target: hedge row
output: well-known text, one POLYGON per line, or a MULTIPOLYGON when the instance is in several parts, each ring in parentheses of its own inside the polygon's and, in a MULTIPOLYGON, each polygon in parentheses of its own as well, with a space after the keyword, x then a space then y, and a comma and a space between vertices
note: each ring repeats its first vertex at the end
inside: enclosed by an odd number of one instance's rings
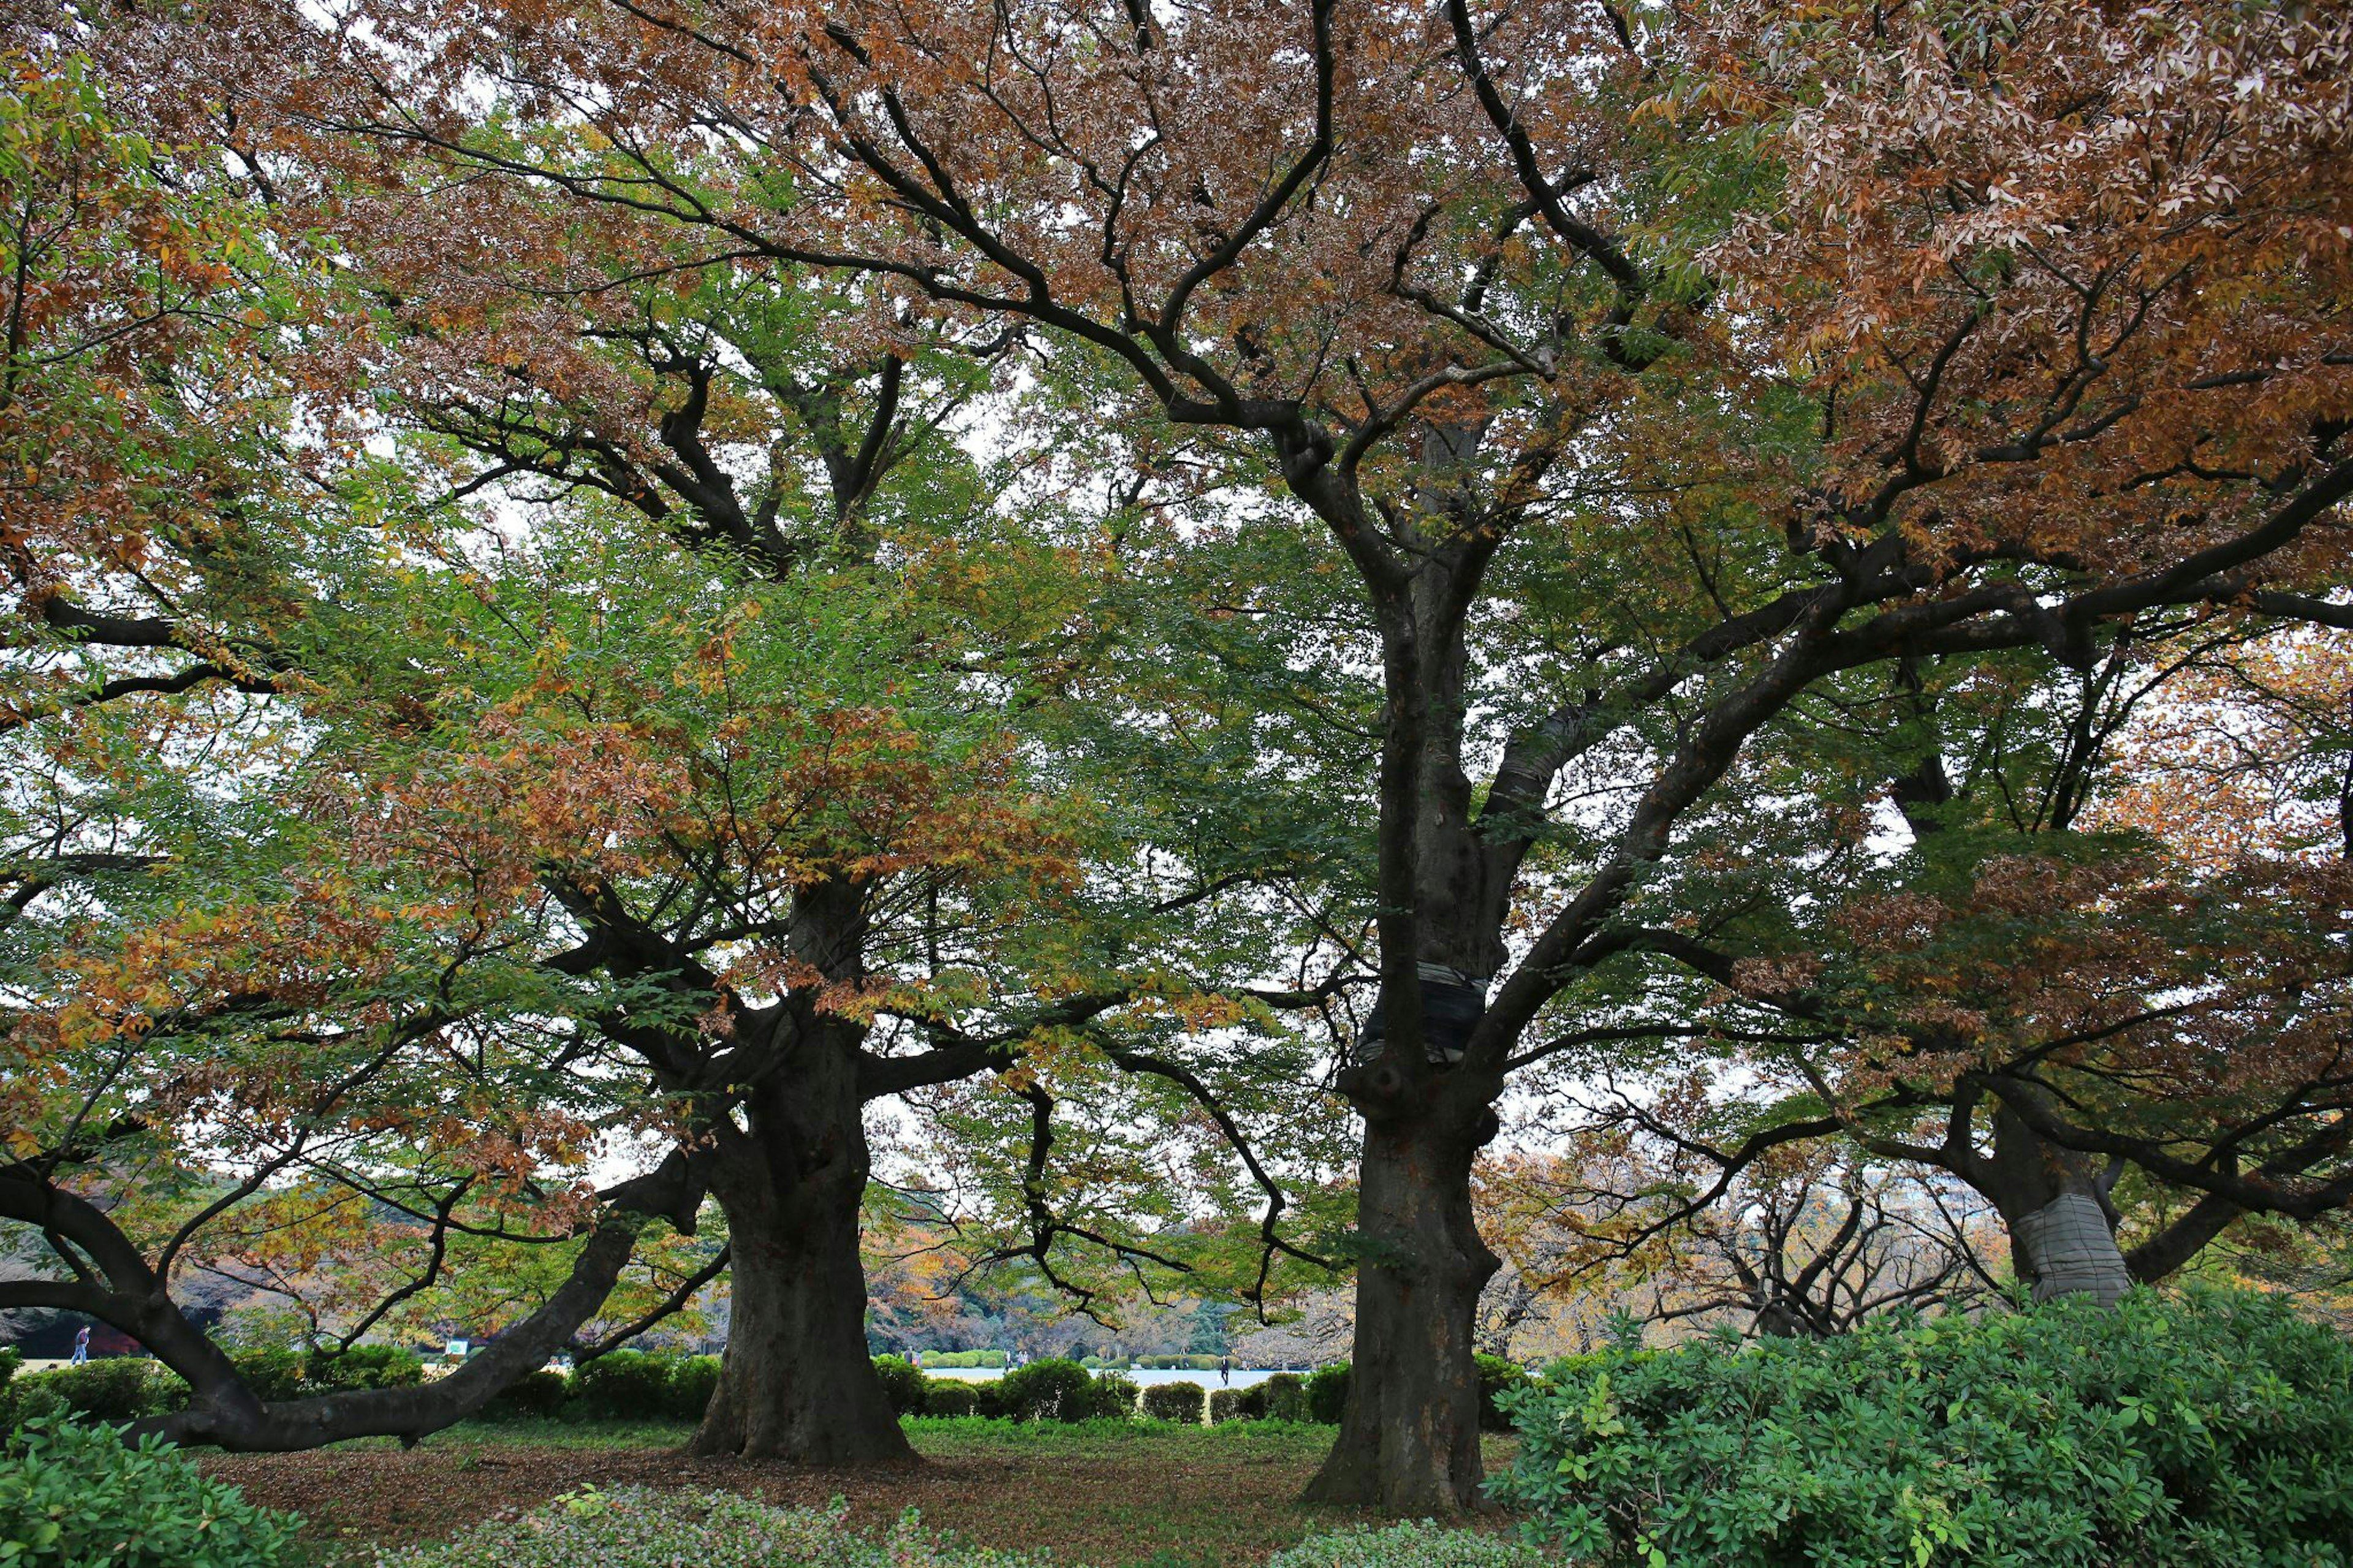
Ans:
MULTIPOLYGON (((1188 1381, 1142 1388, 1114 1373, 1091 1373, 1082 1363, 1055 1358, 1030 1363, 987 1383, 926 1377, 924 1370, 893 1356, 875 1361, 893 1409, 902 1415, 979 1416, 1027 1421, 1153 1418, 1198 1424, 1266 1419, 1336 1424, 1349 1385, 1347 1363, 1326 1367, 1305 1378, 1284 1372, 1244 1388, 1210 1390, 1188 1381)), ((699 1421, 717 1384, 720 1358, 617 1350, 583 1364, 572 1374, 535 1371, 495 1397, 481 1414, 488 1419, 551 1418, 699 1421)), ((158 1363, 143 1358, 114 1358, 7 1380, 15 1363, 12 1352, 0 1355, 0 1429, 44 1414, 119 1423, 176 1410, 186 1403, 187 1385, 158 1363)), ((270 1351, 239 1358, 239 1364, 262 1398, 275 1401, 334 1391, 401 1386, 419 1381, 422 1364, 411 1353, 385 1347, 359 1347, 337 1356, 270 1351)), ((1509 1363, 1481 1357, 1482 1424, 1503 1427, 1495 1396, 1528 1375, 1509 1363)))

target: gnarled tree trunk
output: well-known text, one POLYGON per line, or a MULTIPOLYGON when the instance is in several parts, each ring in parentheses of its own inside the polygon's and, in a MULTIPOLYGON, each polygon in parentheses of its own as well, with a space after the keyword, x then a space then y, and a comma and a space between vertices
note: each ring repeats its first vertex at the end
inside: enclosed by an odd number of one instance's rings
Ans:
POLYGON ((2061 1147, 2042 1138, 2005 1104, 1995 1112, 1993 1152, 1984 1188, 2010 1230, 2014 1268, 2039 1301, 2072 1294, 2089 1294, 2106 1306, 2128 1290, 2133 1280, 2116 1240, 2105 1193, 2110 1179, 2096 1158, 2061 1147))
POLYGON ((1476 1301, 1500 1263, 1479 1236, 1470 1199, 1470 1172, 1481 1129, 1447 1125, 1465 1119, 1434 1114, 1408 1121, 1367 1121, 1360 1171, 1359 1226, 1362 1237, 1349 1396, 1335 1445, 1305 1495, 1308 1501, 1378 1507, 1396 1511, 1443 1513, 1478 1506, 1483 1472, 1480 1452, 1479 1391, 1473 1343, 1476 1301))
POLYGON ((916 1462, 868 1353, 864 1325, 867 1293, 860 1245, 860 1205, 870 1171, 853 1054, 818 1025, 771 1079, 748 1099, 740 1126, 732 1118, 714 1126, 707 1170, 730 1228, 732 1297, 729 1335, 718 1385, 691 1446, 695 1453, 836 1465, 916 1462))

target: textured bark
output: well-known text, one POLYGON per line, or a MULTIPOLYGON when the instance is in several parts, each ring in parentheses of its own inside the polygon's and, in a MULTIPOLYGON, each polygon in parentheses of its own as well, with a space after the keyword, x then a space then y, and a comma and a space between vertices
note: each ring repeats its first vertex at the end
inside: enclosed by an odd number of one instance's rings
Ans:
POLYGON ((1360 1170, 1359 1225, 1366 1252, 1359 1266, 1350 1393, 1336 1442, 1305 1495, 1308 1501, 1377 1507, 1395 1511, 1441 1513, 1478 1507, 1483 1473, 1480 1452, 1478 1378, 1473 1356, 1475 1303, 1499 1262, 1478 1235, 1468 1186, 1476 1133, 1445 1131, 1426 1118, 1409 1121, 1368 1121, 1360 1170))
POLYGON ((748 1101, 744 1128, 730 1121, 713 1129, 711 1185, 728 1220, 733 1261, 729 1335, 718 1385, 691 1446, 696 1452, 837 1466, 916 1462, 868 1353, 864 1327, 867 1293, 860 1245, 860 1205, 871 1167, 856 1081, 855 1052, 814 1024, 807 1046, 792 1052, 786 1068, 748 1101))
POLYGON ((2041 1301, 2069 1294, 2090 1294, 2105 1306, 2128 1290, 2133 1280, 2116 1239, 2105 1193, 2111 1179, 2096 1158, 2063 1148, 2041 1137, 2006 1105, 1996 1110, 1994 1147, 1982 1186, 2010 1230, 2014 1268, 2041 1301))

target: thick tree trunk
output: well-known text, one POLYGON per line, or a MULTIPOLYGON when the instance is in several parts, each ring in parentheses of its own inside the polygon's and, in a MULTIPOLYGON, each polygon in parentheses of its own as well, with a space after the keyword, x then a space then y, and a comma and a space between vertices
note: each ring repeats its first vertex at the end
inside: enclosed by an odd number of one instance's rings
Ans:
POLYGON ((851 1054, 812 1040, 751 1099, 743 1126, 732 1120, 714 1129, 709 1167, 712 1188, 728 1219, 732 1257, 730 1328, 718 1385, 692 1444, 694 1452, 837 1466, 916 1462, 869 1355, 863 1325, 868 1295, 860 1248, 860 1204, 871 1168, 851 1054))
POLYGON ((1483 1472, 1480 1452, 1478 1380, 1473 1358, 1476 1302, 1499 1262, 1479 1237, 1472 1213, 1469 1181, 1476 1132, 1444 1133, 1425 1121, 1367 1122, 1361 1165, 1359 1227, 1363 1237, 1349 1395, 1336 1443, 1305 1495, 1308 1501, 1377 1507, 1398 1512, 1443 1513, 1479 1506, 1483 1472))
POLYGON ((2089 1294, 2106 1306, 2128 1290, 2133 1280, 2116 1239, 2105 1197, 2106 1179, 2095 1159, 2046 1142, 2004 1106, 1996 1110, 1994 1144, 1987 1191, 2010 1230, 2014 1268, 2039 1301, 2072 1294, 2089 1294))

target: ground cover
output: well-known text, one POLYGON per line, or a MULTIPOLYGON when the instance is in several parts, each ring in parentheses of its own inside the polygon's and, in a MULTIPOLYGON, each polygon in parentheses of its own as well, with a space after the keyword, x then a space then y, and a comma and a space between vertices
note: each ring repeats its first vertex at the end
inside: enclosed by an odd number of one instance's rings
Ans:
MULTIPOLYGON (((847 1500, 853 1527, 880 1531, 913 1507, 928 1525, 987 1547, 1050 1551, 1057 1562, 1104 1568, 1225 1568, 1255 1563, 1308 1534, 1369 1518, 1356 1509, 1301 1507, 1296 1500, 1331 1442, 1331 1427, 1268 1422, 1190 1428, 1155 1423, 1040 1424, 916 1419, 905 1425, 923 1466, 835 1471, 784 1463, 701 1458, 679 1451, 691 1429, 686 1424, 513 1422, 464 1424, 405 1451, 386 1439, 355 1442, 294 1455, 201 1455, 204 1470, 239 1486, 252 1501, 303 1513, 306 1560, 323 1568, 355 1568, 382 1549, 439 1540, 468 1525, 516 1513, 584 1487, 699 1488, 734 1491, 776 1504, 822 1506, 837 1495, 847 1500)), ((1486 1442, 1491 1470, 1509 1465, 1514 1440, 1492 1435, 1486 1442)))

